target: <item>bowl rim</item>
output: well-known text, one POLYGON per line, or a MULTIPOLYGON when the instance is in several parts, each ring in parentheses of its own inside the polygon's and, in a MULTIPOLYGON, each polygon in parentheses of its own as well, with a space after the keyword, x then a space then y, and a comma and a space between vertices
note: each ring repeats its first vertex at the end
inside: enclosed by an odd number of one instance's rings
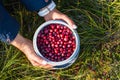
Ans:
POLYGON ((33 38, 33 47, 37 55, 44 59, 46 61, 47 61, 48 64, 55 65, 55 66, 58 65, 62 65, 68 63, 69 63, 74 59, 76 58, 76 55, 78 55, 80 50, 80 39, 78 34, 76 30, 70 27, 66 22, 59 20, 51 20, 47 21, 40 25, 35 32, 33 38), (41 30, 48 25, 50 25, 51 24, 61 24, 67 27, 72 31, 74 36, 75 36, 76 40, 75 38, 76 42, 76 47, 74 51, 70 57, 65 60, 57 62, 52 61, 44 57, 39 51, 37 45, 37 35, 38 35, 40 30, 41 30), (76 53, 76 54, 75 55, 75 53, 76 53))

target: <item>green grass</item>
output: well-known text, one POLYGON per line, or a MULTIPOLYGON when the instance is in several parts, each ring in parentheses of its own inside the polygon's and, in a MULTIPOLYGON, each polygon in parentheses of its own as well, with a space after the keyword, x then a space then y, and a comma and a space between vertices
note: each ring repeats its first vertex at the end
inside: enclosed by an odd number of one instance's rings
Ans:
MULTIPOLYGON (((47 70, 33 67, 29 62, 25 56, 19 50, 14 47, 10 45, 7 45, 3 43, 0 43, 0 80, 119 80, 120 78, 120 1, 118 0, 55 0, 55 1, 57 5, 57 9, 66 14, 71 18, 72 18, 78 27, 77 31, 78 31, 80 37, 81 43, 81 50, 79 54, 79 56, 75 63, 70 67, 66 69, 56 70, 47 70)), ((9 1, 5 0, 5 5, 8 10, 11 14, 13 16, 20 22, 21 26, 20 32, 23 36, 32 40, 34 33, 38 26, 44 22, 44 19, 39 17, 36 13, 34 13, 27 11, 23 5, 21 5, 19 1, 14 2, 14 0, 9 1)))

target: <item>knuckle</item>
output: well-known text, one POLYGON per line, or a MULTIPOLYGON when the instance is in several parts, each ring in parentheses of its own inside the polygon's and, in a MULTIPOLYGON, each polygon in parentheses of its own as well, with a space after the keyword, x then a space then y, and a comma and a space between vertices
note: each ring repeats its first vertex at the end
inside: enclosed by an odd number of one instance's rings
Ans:
POLYGON ((62 17, 67 18, 67 15, 62 15, 62 17))

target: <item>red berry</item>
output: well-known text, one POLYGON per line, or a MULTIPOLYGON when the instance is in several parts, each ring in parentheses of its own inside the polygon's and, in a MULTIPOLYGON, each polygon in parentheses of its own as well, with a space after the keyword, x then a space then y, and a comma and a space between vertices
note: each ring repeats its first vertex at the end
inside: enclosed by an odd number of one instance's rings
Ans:
POLYGON ((63 25, 55 24, 51 24, 47 26, 40 31, 37 37, 37 45, 40 52, 43 56, 49 60, 54 61, 56 62, 65 60, 71 56, 74 51, 76 47, 75 36, 73 36, 72 31, 70 29, 63 25))

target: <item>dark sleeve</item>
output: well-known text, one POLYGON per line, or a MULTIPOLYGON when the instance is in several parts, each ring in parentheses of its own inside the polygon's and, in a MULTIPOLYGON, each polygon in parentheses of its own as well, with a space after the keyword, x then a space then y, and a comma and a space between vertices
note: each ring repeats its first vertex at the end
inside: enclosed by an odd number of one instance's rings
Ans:
POLYGON ((42 8, 43 8, 52 2, 52 0, 21 0, 21 2, 25 5, 28 10, 33 11, 38 11, 42 8))
POLYGON ((19 29, 19 25, 20 26, 18 22, 12 17, 9 15, 9 14, 2 5, 0 2, 0 39, 2 42, 9 43, 14 40, 14 39, 18 33, 19 29))

